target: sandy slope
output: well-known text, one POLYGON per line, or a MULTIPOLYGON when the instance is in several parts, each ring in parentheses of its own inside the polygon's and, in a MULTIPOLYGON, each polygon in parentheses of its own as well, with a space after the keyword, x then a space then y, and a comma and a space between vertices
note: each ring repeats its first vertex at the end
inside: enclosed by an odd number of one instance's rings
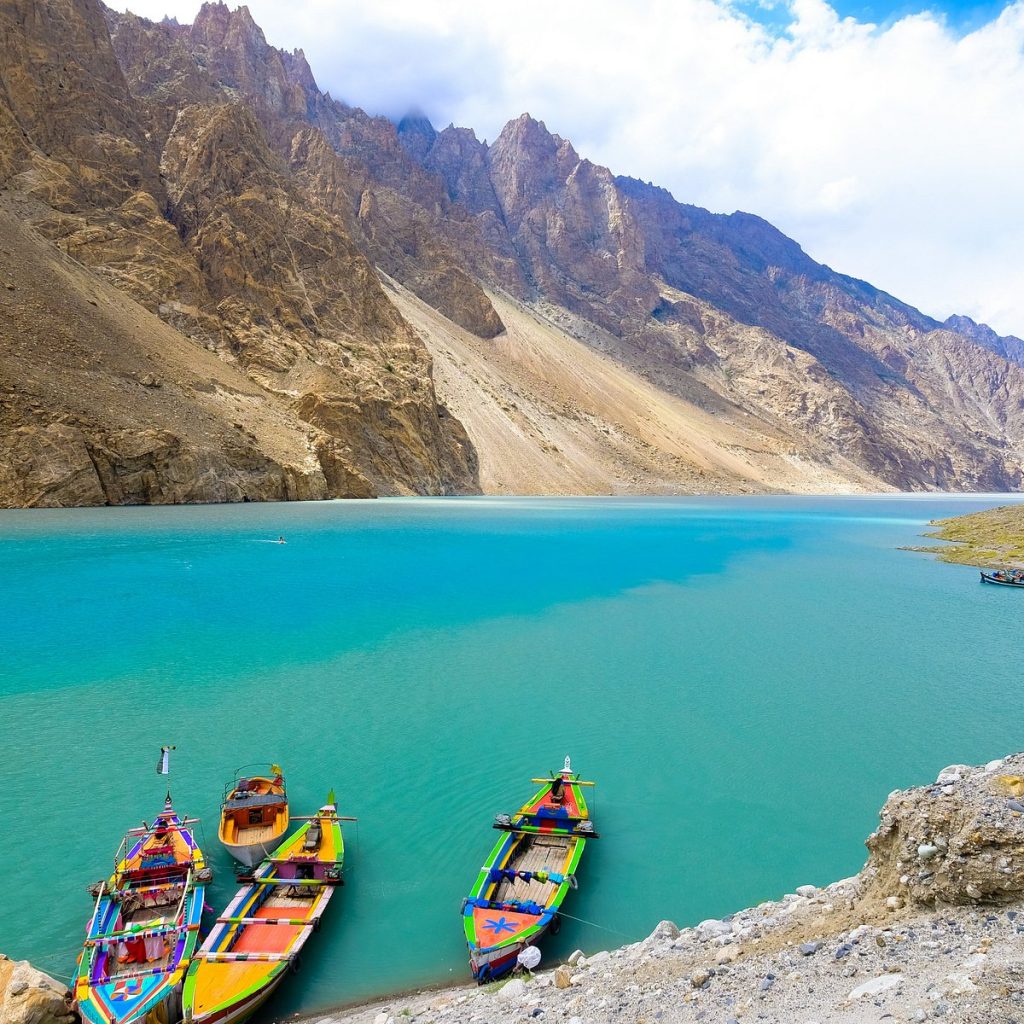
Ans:
POLYGON ((496 338, 484 341, 457 327, 392 280, 385 278, 388 294, 425 340, 434 359, 438 397, 464 424, 478 451, 485 494, 768 492, 846 493, 890 488, 849 463, 835 469, 815 460, 794 438, 732 406, 716 414, 663 391, 614 360, 589 347, 540 314, 501 294, 490 295, 508 331, 496 338))

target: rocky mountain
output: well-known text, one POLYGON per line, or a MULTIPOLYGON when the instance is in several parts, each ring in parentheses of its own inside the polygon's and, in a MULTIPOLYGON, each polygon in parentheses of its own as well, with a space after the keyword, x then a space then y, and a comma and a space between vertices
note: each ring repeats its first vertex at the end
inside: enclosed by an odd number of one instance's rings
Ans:
MULTIPOLYGON (((129 88, 112 46, 104 9, 93 0, 6 1, 0 9, 0 165, 3 169, 7 216, 0 220, 0 245, 5 253, 0 322, 4 342, 0 413, 8 441, 0 458, 0 500, 10 505, 190 501, 477 491, 476 453, 460 425, 436 399, 429 352, 387 298, 345 220, 306 195, 286 159, 276 152, 255 108, 199 72, 180 85, 184 107, 171 117, 166 107, 129 88)), ((253 68, 250 84, 268 88, 276 68, 253 68)), ((302 97, 294 90, 277 97, 283 118, 302 97)))
MULTIPOLYGON (((471 209, 487 229, 500 214, 529 289, 610 335, 615 357, 677 395, 698 401, 701 385, 752 416, 819 442, 830 457, 839 451, 882 480, 902 488, 1015 487, 1020 485, 1021 373, 989 337, 979 346, 977 332, 940 324, 877 289, 814 262, 792 241, 761 219, 744 213, 722 216, 676 202, 665 190, 615 175, 579 157, 571 145, 527 115, 508 125, 489 148, 451 127, 426 144, 423 129, 409 131, 409 152, 444 176, 450 194, 471 209)), ((519 280, 500 282, 514 291, 519 280)))
POLYGON ((946 320, 943 326, 969 338, 1007 360, 1024 367, 1024 340, 1014 336, 1000 336, 989 326, 975 322, 972 318, 960 315, 953 315, 946 320))
POLYGON ((961 317, 940 324, 883 292, 818 264, 768 223, 749 214, 715 215, 591 163, 529 114, 512 121, 489 146, 464 127, 438 131, 420 114, 391 124, 321 93, 304 55, 270 46, 246 8, 205 3, 191 26, 108 11, 96 0, 4 0, 0 5, 0 419, 0 503, 11 505, 223 500, 414 493, 929 489, 1015 489, 1022 483, 1024 344, 961 317))

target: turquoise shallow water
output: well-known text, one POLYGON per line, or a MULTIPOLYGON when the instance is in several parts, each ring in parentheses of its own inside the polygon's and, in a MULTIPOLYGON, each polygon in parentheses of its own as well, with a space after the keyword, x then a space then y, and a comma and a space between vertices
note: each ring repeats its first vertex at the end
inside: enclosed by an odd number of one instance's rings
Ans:
POLYGON ((172 782, 177 809, 201 816, 218 876, 208 901, 220 910, 236 888, 214 836, 221 784, 241 763, 279 758, 288 773, 294 813, 308 813, 335 786, 343 812, 361 817, 348 834, 348 877, 297 976, 280 992, 267 1019, 437 981, 467 978, 458 907, 491 843, 493 813, 514 810, 532 790, 528 779, 572 754, 575 767, 598 782, 592 808, 603 838, 589 848, 561 935, 547 943, 544 957, 641 938, 664 916, 690 923, 857 871, 880 805, 891 789, 928 780, 947 763, 984 761, 1022 747, 1015 694, 1023 594, 978 585, 976 571, 894 549, 915 542, 928 519, 996 504, 992 498, 540 500, 465 499, 0 513, 0 743, 5 771, 0 803, 5 891, 0 922, 0 950, 67 976, 90 910, 85 884, 108 872, 120 830, 152 814, 164 794, 154 766, 160 743, 177 743, 172 782))

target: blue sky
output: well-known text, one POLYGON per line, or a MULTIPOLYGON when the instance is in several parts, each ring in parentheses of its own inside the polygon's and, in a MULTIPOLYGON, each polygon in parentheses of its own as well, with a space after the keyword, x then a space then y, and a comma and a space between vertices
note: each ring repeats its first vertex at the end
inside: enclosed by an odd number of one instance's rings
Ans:
MULTIPOLYGON (((275 46, 304 48, 321 88, 370 112, 398 116, 411 107, 421 108, 440 128, 452 121, 492 140, 505 122, 528 110, 596 163, 668 187, 678 199, 725 213, 740 209, 764 216, 833 268, 872 282, 940 319, 956 311, 987 322, 1003 333, 1024 334, 1024 0, 1011 4, 888 5, 856 0, 647 0, 518 0, 514 5, 462 0, 310 0, 249 0, 250 11, 275 46)), ((115 0, 145 16, 193 19, 199 0, 115 0)))
POLYGON ((996 17, 1006 4, 1001 3, 947 2, 936 6, 919 3, 865 3, 853 0, 832 4, 841 17, 853 17, 859 21, 886 24, 908 15, 919 14, 930 11, 943 15, 951 25, 959 31, 972 30, 996 17))

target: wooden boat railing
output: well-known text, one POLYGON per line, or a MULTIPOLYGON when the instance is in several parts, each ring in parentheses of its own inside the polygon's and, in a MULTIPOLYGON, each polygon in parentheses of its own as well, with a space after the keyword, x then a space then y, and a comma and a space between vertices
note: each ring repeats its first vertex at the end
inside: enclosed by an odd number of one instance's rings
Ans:
POLYGON ((288 886, 297 888, 330 886, 342 884, 340 876, 338 879, 284 879, 280 878, 262 879, 257 878, 248 883, 252 885, 277 886, 288 886))
POLYGON ((87 931, 87 935, 91 934, 96 924, 96 920, 106 886, 106 880, 102 880, 99 885, 95 906, 87 931))
POLYGON ((291 816, 290 821, 313 821, 317 820, 332 821, 350 821, 354 822, 359 820, 357 817, 345 816, 334 814, 320 814, 322 815, 302 816, 291 816))
MULTIPOLYGON (((143 824, 143 825, 126 831, 125 837, 119 850, 116 860, 119 864, 121 858, 120 853, 128 839, 135 836, 144 835, 154 830, 153 827, 143 824)), ((201 819, 197 818, 187 818, 176 824, 168 824, 164 827, 166 831, 179 831, 186 827, 196 825, 201 823, 201 819)))
POLYGON ((192 960, 184 957, 179 963, 129 972, 120 972, 115 975, 108 975, 101 978, 99 983, 107 984, 113 981, 120 981, 172 973, 180 969, 187 969, 192 960))
MULTIPOLYGON (((95 947, 125 938, 141 938, 150 935, 177 933, 200 929, 198 924, 185 924, 184 919, 184 909, 185 901, 192 887, 193 873, 190 867, 182 886, 182 893, 171 917, 175 923, 143 931, 134 931, 130 929, 124 929, 104 935, 87 938, 85 945, 95 947)), ((101 887, 89 929, 90 934, 95 924, 95 921, 103 895, 103 885, 101 887)), ((131 893, 131 889, 119 891, 131 893)), ((128 977, 128 975, 118 975, 118 977, 128 977)))
POLYGON ((215 920, 215 924, 220 924, 225 923, 247 925, 280 925, 303 926, 311 923, 310 919, 246 917, 220 917, 215 920))
POLYGON ((255 777, 267 778, 272 779, 279 775, 281 779, 280 787, 285 791, 280 795, 282 800, 287 800, 287 785, 284 773, 276 763, 266 763, 256 762, 242 765, 234 771, 232 779, 224 784, 222 799, 222 803, 226 802, 237 787, 238 783, 243 780, 255 777), (278 769, 275 773, 274 769, 278 769))
POLYGON ((194 959, 216 962, 242 962, 246 961, 265 962, 279 962, 290 961, 295 958, 295 954, 289 953, 239 953, 208 951, 200 951, 195 954, 194 959))
POLYGON ((119 942, 124 939, 131 939, 152 937, 188 931, 198 931, 201 926, 197 923, 185 925, 174 923, 141 930, 122 930, 84 941, 86 946, 99 946, 119 942))
POLYGON ((587 781, 574 778, 565 779, 560 773, 558 776, 547 778, 534 778, 529 781, 535 784, 553 784, 560 781, 567 784, 591 787, 597 786, 594 781, 587 781))

